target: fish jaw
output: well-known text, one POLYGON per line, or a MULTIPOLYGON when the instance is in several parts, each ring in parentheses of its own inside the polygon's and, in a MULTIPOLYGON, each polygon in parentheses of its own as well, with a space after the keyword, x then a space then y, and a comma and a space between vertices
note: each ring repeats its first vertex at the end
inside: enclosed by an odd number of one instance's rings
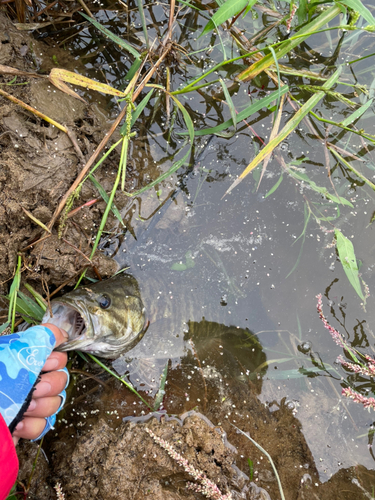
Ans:
POLYGON ((41 322, 55 325, 60 328, 65 330, 68 334, 69 340, 60 345, 56 350, 61 351, 68 351, 76 349, 83 350, 93 342, 94 331, 94 326, 92 323, 91 318, 85 307, 77 302, 70 304, 64 301, 53 301, 51 304, 52 316, 49 310, 47 310, 41 322))

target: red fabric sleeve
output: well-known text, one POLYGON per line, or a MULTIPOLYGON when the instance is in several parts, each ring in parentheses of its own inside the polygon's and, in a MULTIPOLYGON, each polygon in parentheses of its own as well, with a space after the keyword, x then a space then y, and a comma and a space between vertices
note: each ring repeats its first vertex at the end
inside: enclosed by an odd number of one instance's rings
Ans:
POLYGON ((11 435, 3 418, 0 413, 0 500, 5 500, 16 481, 18 472, 18 460, 14 444, 13 443, 11 435))

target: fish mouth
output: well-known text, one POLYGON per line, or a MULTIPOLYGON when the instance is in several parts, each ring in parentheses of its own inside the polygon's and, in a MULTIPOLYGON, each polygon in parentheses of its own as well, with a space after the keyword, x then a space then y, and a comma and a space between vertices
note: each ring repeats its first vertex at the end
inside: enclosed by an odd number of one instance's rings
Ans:
POLYGON ((76 349, 81 350, 90 345, 93 341, 90 333, 94 331, 91 319, 85 308, 75 301, 74 305, 60 301, 53 301, 51 305, 52 316, 48 309, 42 320, 42 323, 50 323, 64 330, 68 333, 69 339, 55 349, 58 351, 68 351, 76 349))

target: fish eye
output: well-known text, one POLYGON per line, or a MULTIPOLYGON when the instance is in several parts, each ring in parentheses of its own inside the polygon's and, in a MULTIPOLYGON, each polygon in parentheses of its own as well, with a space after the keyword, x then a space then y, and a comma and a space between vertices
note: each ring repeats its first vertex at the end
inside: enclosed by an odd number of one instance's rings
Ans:
POLYGON ((102 309, 107 309, 111 304, 111 299, 106 295, 102 295, 99 299, 98 301, 99 305, 102 309))

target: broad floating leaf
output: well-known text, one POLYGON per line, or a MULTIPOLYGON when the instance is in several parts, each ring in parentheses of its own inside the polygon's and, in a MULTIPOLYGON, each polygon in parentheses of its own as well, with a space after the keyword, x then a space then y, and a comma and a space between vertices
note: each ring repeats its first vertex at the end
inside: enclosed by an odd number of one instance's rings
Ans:
POLYGON ((343 235, 339 229, 335 229, 336 245, 338 251, 339 257, 345 272, 351 284, 361 299, 365 301, 365 298, 362 291, 358 273, 358 266, 352 242, 348 238, 343 235))

